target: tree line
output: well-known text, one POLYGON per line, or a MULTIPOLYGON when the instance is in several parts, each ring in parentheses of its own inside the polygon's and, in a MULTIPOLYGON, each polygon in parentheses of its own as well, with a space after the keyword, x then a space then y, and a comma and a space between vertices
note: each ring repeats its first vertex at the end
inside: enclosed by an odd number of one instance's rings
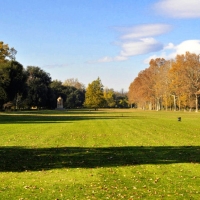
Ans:
POLYGON ((149 63, 149 67, 141 71, 138 75, 130 85, 128 95, 130 105, 131 104, 135 103, 139 108, 153 110, 169 109, 174 110, 182 110, 180 109, 189 110, 194 109, 198 111, 199 104, 200 90, 200 55, 198 55, 193 53, 187 52, 181 55, 177 55, 174 60, 167 60, 160 58, 152 59, 149 63))
POLYGON ((57 98, 62 96, 64 104, 64 108, 76 108, 87 107, 96 109, 100 107, 128 107, 128 99, 126 94, 122 94, 113 90, 113 89, 104 88, 99 77, 91 83, 85 88, 84 84, 73 78, 65 80, 64 82, 57 80, 52 80, 50 74, 46 72, 37 66, 27 66, 25 69, 22 64, 17 61, 16 60, 15 56, 17 52, 14 48, 9 48, 9 46, 0 41, 0 109, 11 109, 9 108, 18 109, 43 108, 48 109, 55 109, 57 105, 57 98))

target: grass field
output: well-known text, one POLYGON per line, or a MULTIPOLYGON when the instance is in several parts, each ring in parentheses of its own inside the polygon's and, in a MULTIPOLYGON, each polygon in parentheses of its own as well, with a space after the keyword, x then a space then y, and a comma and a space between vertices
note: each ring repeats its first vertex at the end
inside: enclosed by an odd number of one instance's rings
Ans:
POLYGON ((127 200, 142 199, 200 199, 200 113, 190 112, 182 112, 164 111, 160 112, 152 111, 139 111, 128 109, 126 110, 108 110, 90 111, 84 110, 62 111, 48 111, 18 112, 0 113, 0 199, 5 200, 30 200, 34 199, 49 200, 64 200, 123 199, 127 200), (178 116, 182 118, 181 122, 177 121, 178 116))

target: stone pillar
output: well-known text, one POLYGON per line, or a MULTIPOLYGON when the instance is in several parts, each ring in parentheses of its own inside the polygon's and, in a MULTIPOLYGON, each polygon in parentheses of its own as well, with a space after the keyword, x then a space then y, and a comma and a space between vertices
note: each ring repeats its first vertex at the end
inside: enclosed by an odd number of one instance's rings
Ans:
POLYGON ((59 97, 57 100, 57 109, 63 109, 63 101, 62 97, 59 97))

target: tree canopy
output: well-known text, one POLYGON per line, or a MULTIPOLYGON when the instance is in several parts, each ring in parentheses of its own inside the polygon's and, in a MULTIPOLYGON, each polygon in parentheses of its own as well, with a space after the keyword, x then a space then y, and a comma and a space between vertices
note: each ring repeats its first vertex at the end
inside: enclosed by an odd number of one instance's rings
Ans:
POLYGON ((27 77, 28 75, 27 84, 27 104, 30 106, 34 106, 45 107, 46 103, 47 105, 48 98, 48 94, 49 86, 51 82, 51 79, 50 74, 44 71, 38 67, 30 66, 28 66, 27 69, 27 77))
POLYGON ((101 82, 100 78, 95 79, 92 83, 88 84, 88 86, 86 90, 84 106, 91 108, 93 108, 98 109, 98 108, 103 106, 104 102, 103 90, 103 86, 101 82))
POLYGON ((6 88, 7 93, 8 97, 8 101, 14 101, 12 100, 17 99, 18 95, 22 95, 24 94, 25 86, 27 78, 27 75, 22 65, 16 61, 10 61, 9 64, 9 68, 8 72, 9 78, 9 84, 6 88))
POLYGON ((77 78, 76 79, 74 78, 69 78, 71 79, 66 79, 63 83, 64 86, 71 86, 76 88, 80 90, 85 90, 85 87, 83 83, 79 82, 77 78))
POLYGON ((199 106, 200 84, 200 60, 199 56, 193 53, 187 52, 181 55, 177 55, 174 60, 166 60, 159 58, 151 60, 148 68, 140 72, 138 75, 130 85, 128 95, 129 99, 129 103, 137 103, 138 106, 147 109, 152 109, 159 110, 163 108, 168 109, 180 109, 195 108, 197 112, 199 106))
POLYGON ((123 108, 133 104, 144 109, 157 110, 166 109, 194 109, 198 111, 200 99, 200 56, 193 53, 187 52, 181 55, 177 55, 175 59, 171 60, 167 60, 160 58, 152 59, 149 63, 149 67, 139 72, 137 77, 132 82, 129 87, 128 95, 125 93, 116 92, 112 89, 104 88, 99 77, 91 83, 89 83, 87 88, 75 78, 67 79, 63 83, 58 80, 52 80, 50 74, 46 72, 39 67, 33 66, 23 67, 23 65, 16 60, 15 56, 17 52, 14 48, 9 48, 8 44, 0 41, 0 108, 3 108, 5 104, 14 106, 16 108, 20 107, 29 108, 33 106, 47 108, 56 108, 56 100, 60 95, 63 99, 65 108, 70 108, 85 107, 97 109, 101 107, 111 108, 112 107, 118 107, 123 108))
POLYGON ((10 81, 9 77, 9 73, 8 68, 9 64, 5 63, 0 63, 0 105, 1 107, 6 100, 7 98, 6 88, 8 87, 10 81))
POLYGON ((9 44, 4 44, 4 42, 0 41, 0 63, 3 62, 5 62, 9 60, 6 58, 10 58, 11 60, 15 60, 15 56, 17 52, 12 46, 11 50, 8 45, 9 44))
POLYGON ((21 108, 29 108, 33 107, 40 108, 48 108, 52 109, 56 108, 57 104, 57 98, 61 96, 63 98, 64 108, 79 108, 84 106, 96 109, 100 107, 124 107, 127 101, 125 96, 118 95, 113 89, 108 89, 107 87, 104 91, 100 78, 96 80, 89 84, 86 90, 84 84, 80 82, 77 78, 66 79, 63 83, 58 80, 52 80, 50 74, 46 72, 37 66, 29 66, 25 69, 22 64, 17 61, 15 56, 17 52, 14 48, 9 48, 8 44, 3 43, 5 42, 0 42, 0 109, 5 105, 12 107, 16 109, 21 108))

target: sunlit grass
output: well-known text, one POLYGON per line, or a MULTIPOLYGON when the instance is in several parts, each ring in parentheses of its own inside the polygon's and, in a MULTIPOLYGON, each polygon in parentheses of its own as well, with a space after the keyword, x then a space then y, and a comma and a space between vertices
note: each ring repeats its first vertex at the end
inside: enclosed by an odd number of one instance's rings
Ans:
POLYGON ((87 110, 57 111, 14 112, 0 114, 0 199, 120 199, 199 199, 200 187, 200 124, 200 117, 199 113, 189 112, 167 112, 124 110, 107 110, 91 111, 87 110), (182 121, 178 122, 177 117, 181 117, 182 121))

